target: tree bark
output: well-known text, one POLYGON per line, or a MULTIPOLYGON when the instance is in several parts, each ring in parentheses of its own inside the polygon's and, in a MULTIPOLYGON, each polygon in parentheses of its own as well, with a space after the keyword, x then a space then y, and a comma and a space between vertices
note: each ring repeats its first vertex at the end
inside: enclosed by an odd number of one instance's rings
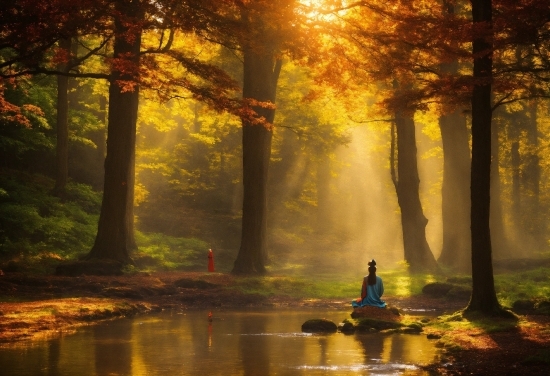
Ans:
POLYGON ((420 181, 418 172, 415 127, 413 116, 400 113, 396 113, 395 118, 397 137, 397 178, 394 182, 401 214, 402 229, 405 261, 410 265, 411 272, 435 271, 439 268, 426 239, 426 227, 428 220, 424 215, 420 200, 419 189, 420 181))
POLYGON ((526 203, 529 211, 530 222, 528 226, 529 232, 533 237, 536 248, 541 249, 545 248, 545 243, 543 225, 545 222, 540 207, 540 186, 541 170, 539 154, 539 136, 537 110, 537 99, 533 99, 527 104, 528 108, 528 114, 527 127, 526 131, 527 135, 526 140, 527 144, 525 156, 526 162, 524 178, 524 186, 527 191, 526 203))
MULTIPOLYGON (((106 141, 107 119, 107 98, 102 95, 99 98, 99 110, 97 114, 99 120, 103 127, 93 132, 92 137, 93 142, 96 144, 96 151, 93 158, 94 166, 99 166, 103 167, 104 165, 106 153, 106 141)), ((103 187, 104 181, 104 168, 101 168, 101 173, 93 174, 97 177, 93 179, 93 185, 94 189, 99 190, 103 187)))
POLYGON ((492 121, 491 130, 491 150, 490 195, 491 199, 490 214, 490 224, 492 247, 495 257, 506 258, 510 252, 509 239, 505 230, 503 208, 501 196, 500 161, 500 155, 499 151, 500 147, 499 137, 500 131, 500 125, 498 121, 492 121))
MULTIPOLYGON (((53 193, 57 196, 63 198, 65 195, 65 190, 68 179, 68 121, 69 99, 68 93, 69 87, 69 76, 57 75, 57 96, 56 139, 56 178, 53 193)), ((61 39, 59 42, 59 48, 65 50, 68 56, 71 51, 71 39, 61 39)), ((69 63, 62 63, 58 68, 60 71, 67 72, 69 63)))
POLYGON ((470 184, 470 151, 466 118, 457 110, 452 113, 440 116, 439 121, 443 150, 443 158, 442 209, 443 239, 442 250, 438 262, 445 266, 461 272, 471 272, 470 253, 470 196, 469 192, 470 184))
MULTIPOLYGON (((242 143, 243 147, 243 204, 241 245, 232 272, 236 274, 262 274, 266 272, 265 266, 267 259, 266 237, 267 227, 267 187, 269 163, 271 152, 272 131, 269 126, 274 122, 275 108, 269 108, 254 106, 253 109, 259 118, 263 117, 268 124, 254 124, 249 120, 243 119, 242 123, 243 135, 242 143)), ((263 53, 251 48, 245 48, 244 52, 243 77, 243 98, 266 102, 275 103, 276 89, 277 82, 282 62, 275 59, 275 51, 266 47, 263 53)))
MULTIPOLYGON (((460 109, 456 109, 452 112, 443 114, 439 118, 439 126, 442 140, 443 156, 442 207, 442 249, 438 260, 440 264, 459 272, 471 272, 470 253, 470 210, 469 206, 470 198, 470 157, 469 134, 467 126, 466 117, 462 115, 460 109)), ((459 65, 458 60, 440 64, 441 73, 453 76, 459 74, 459 65)), ((455 15, 455 1, 443 0, 444 10, 447 15, 455 15)))
MULTIPOLYGON (((105 173, 103 198, 95 243, 87 257, 89 259, 104 259, 113 260, 124 264, 132 262, 130 255, 135 245, 133 238, 133 203, 135 147, 139 91, 136 77, 140 59, 141 31, 127 28, 127 18, 124 23, 117 18, 115 24, 114 58, 127 60, 135 71, 131 72, 112 71, 109 91, 109 101, 107 143, 107 152, 105 160, 105 173), (121 86, 122 81, 135 83, 133 90, 124 90, 121 86)), ((117 2, 116 7, 124 17, 132 17, 137 23, 139 19, 139 4, 135 2, 117 2)))
POLYGON ((472 251, 472 295, 466 310, 468 312, 477 311, 486 314, 494 314, 502 311, 495 292, 492 259, 491 237, 489 224, 490 204, 491 142, 491 121, 492 117, 491 94, 492 64, 492 33, 490 32, 492 20, 492 0, 471 0, 473 21, 475 25, 486 25, 489 31, 485 36, 482 32, 474 38, 473 43, 474 64, 473 71, 474 85, 472 95, 472 157, 471 180, 471 229, 472 251))

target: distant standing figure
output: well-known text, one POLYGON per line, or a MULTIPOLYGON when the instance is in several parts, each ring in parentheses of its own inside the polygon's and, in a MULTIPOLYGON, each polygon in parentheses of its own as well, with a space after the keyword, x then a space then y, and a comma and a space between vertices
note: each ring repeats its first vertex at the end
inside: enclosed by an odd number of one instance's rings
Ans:
POLYGON ((212 249, 209 249, 208 256, 208 271, 210 272, 214 272, 214 261, 212 249))
POLYGON ((369 274, 363 278, 362 288, 361 293, 361 297, 356 299, 357 300, 352 301, 352 305, 354 308, 366 306, 372 306, 382 308, 386 308, 386 303, 380 299, 383 294, 384 290, 383 283, 381 277, 376 275, 376 262, 373 258, 368 264, 369 266, 368 270, 369 274))

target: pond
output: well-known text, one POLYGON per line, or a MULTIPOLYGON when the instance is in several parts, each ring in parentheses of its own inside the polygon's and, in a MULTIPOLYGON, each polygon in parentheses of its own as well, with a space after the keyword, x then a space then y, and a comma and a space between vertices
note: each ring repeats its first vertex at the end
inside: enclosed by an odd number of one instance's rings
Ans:
POLYGON ((340 333, 319 335, 300 332, 302 323, 311 318, 326 318, 338 323, 349 316, 350 311, 278 310, 266 311, 212 311, 213 321, 208 321, 208 311, 171 312, 114 321, 102 325, 87 327, 74 334, 43 342, 11 344, 0 348, 0 368, 3 374, 12 376, 33 375, 77 375, 81 376, 122 375, 252 375, 428 375, 416 366, 438 361, 439 352, 425 335, 368 333, 347 335, 340 333))

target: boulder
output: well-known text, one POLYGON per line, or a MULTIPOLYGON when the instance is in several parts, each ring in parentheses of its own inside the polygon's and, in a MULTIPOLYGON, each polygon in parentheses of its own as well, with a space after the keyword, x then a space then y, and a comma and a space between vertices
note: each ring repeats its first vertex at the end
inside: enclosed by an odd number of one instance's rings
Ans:
POLYGON ((361 307, 355 308, 351 315, 352 318, 370 318, 382 320, 387 321, 400 321, 400 316, 399 311, 395 308, 385 307, 387 308, 382 308, 370 306, 361 307))
POLYGON ((435 297, 442 297, 444 296, 455 287, 455 285, 450 283, 439 282, 436 282, 425 285, 422 290, 422 293, 435 297))
POLYGON ((338 331, 342 333, 351 333, 355 332, 355 327, 352 322, 350 322, 346 320, 345 320, 339 324, 338 325, 338 331))
POLYGON ((533 300, 516 300, 512 305, 512 311, 516 313, 521 314, 533 313, 535 310, 535 306, 536 302, 533 300))
POLYGON ((537 314, 546 315, 550 315, 550 300, 544 300, 539 302, 535 305, 536 311, 537 314))
POLYGON ((324 319, 310 319, 303 323, 301 328, 302 332, 311 333, 331 333, 336 332, 338 328, 336 324, 330 320, 324 319))

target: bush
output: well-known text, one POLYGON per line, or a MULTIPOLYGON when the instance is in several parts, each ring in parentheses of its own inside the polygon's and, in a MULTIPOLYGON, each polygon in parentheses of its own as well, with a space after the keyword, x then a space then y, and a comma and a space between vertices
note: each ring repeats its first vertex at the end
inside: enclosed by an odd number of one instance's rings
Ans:
POLYGON ((9 171, 0 171, 0 239, 0 257, 4 259, 17 258, 28 259, 40 254, 56 254, 64 258, 71 258, 90 249, 94 241, 100 207, 101 194, 84 185, 71 183, 67 187, 67 197, 65 202, 49 193, 54 184, 53 180, 37 175, 19 173, 13 174, 9 171))
POLYGON ((145 269, 150 268, 154 269, 158 267, 167 270, 205 270, 207 263, 207 256, 208 246, 206 242, 193 238, 184 238, 174 237, 158 233, 146 233, 136 232, 136 241, 139 249, 134 255, 134 260, 138 266, 145 269))

